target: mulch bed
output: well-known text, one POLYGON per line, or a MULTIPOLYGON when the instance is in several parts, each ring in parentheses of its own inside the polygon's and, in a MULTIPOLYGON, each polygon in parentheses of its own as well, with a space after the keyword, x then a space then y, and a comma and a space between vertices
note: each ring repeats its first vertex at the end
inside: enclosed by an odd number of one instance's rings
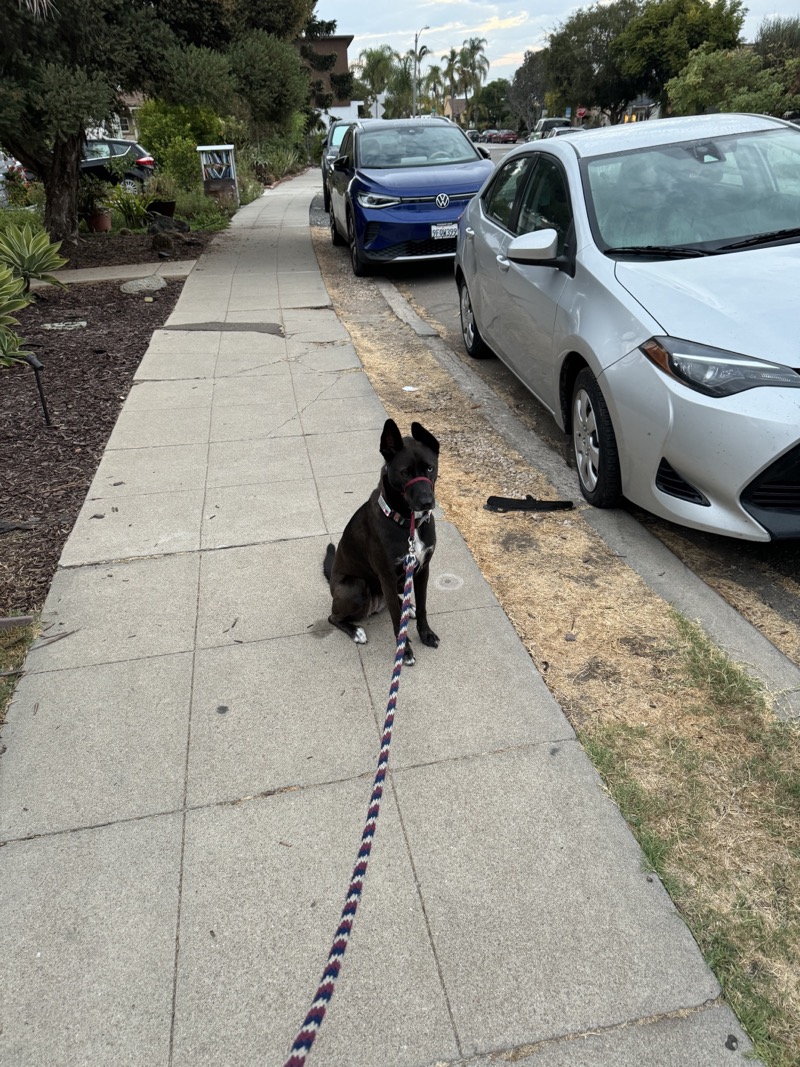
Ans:
MULTIPOLYGON (((0 371, 0 617, 38 611, 43 605, 63 546, 72 528, 138 366, 154 331, 166 321, 178 298, 184 281, 171 281, 147 303, 142 296, 121 294, 118 282, 74 285, 63 291, 51 286, 39 291, 36 301, 18 314, 20 334, 44 366, 42 381, 52 424, 46 426, 33 372, 27 365, 0 371), (46 330, 44 324, 86 321, 86 328, 46 330)), ((134 262, 139 239, 101 236, 86 247, 82 266, 134 262)), ((179 258, 194 258, 200 249, 193 245, 191 254, 179 258)))
MULTIPOLYGON (((152 236, 144 234, 132 234, 128 235, 97 233, 93 234, 82 234, 74 245, 62 245, 61 254, 69 259, 66 269, 73 269, 152 262, 163 258, 153 246, 152 236)), ((172 248, 169 258, 176 260, 196 259, 215 236, 214 232, 192 232, 184 235, 176 234, 171 236, 172 248)))

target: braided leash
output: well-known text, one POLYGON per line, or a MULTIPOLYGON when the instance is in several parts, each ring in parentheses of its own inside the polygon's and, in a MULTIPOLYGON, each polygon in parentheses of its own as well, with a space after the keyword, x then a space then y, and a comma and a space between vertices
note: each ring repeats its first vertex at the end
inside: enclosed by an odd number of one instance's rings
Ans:
POLYGON ((333 943, 319 986, 284 1067, 303 1067, 321 1026, 333 994, 360 901, 379 814, 384 782, 388 767, 390 746, 401 671, 406 647, 413 574, 417 561, 414 549, 415 519, 412 511, 410 523, 409 552, 404 561, 405 579, 400 625, 397 637, 397 646, 376 774, 358 855, 333 943))

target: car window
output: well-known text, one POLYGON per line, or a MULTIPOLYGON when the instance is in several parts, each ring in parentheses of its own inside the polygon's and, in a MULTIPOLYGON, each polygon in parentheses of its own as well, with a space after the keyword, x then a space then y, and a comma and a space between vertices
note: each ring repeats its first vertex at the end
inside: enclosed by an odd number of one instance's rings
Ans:
POLYGON ((341 143, 339 155, 347 155, 352 161, 353 145, 353 131, 349 128, 345 128, 345 135, 344 135, 341 143))
POLYGON ((335 148, 340 146, 348 127, 343 125, 335 127, 331 132, 329 138, 329 147, 335 148))
POLYGON ((572 222, 572 214, 565 177, 557 163, 545 154, 540 154, 532 178, 523 195, 516 228, 518 235, 544 229, 555 229, 558 235, 557 255, 563 254, 567 235, 572 222))
POLYGON ((501 165, 491 185, 484 195, 483 200, 484 212, 497 223, 511 230, 516 197, 532 164, 531 156, 520 156, 501 165))
POLYGON ((470 141, 461 130, 449 124, 433 125, 426 126, 410 124, 406 126, 384 129, 368 129, 361 132, 359 140, 359 156, 361 165, 373 168, 396 168, 471 162, 480 157, 470 141))
POLYGON ((84 159, 96 159, 109 158, 112 154, 109 146, 106 142, 91 141, 86 144, 84 151, 84 159))

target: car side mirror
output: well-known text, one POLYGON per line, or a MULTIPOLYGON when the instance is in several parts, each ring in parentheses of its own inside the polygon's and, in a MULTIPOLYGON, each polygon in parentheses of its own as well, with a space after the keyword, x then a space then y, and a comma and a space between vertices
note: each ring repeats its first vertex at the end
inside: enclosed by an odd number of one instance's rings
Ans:
POLYGON ((491 154, 489 150, 482 144, 476 145, 477 149, 482 156, 486 159, 492 159, 491 154))
POLYGON ((506 257, 512 262, 524 264, 553 264, 557 257, 558 235, 555 229, 548 228, 527 233, 513 239, 509 244, 506 251, 506 257))
POLYGON ((346 155, 340 155, 334 159, 332 166, 335 171, 346 171, 349 167, 349 157, 346 155))

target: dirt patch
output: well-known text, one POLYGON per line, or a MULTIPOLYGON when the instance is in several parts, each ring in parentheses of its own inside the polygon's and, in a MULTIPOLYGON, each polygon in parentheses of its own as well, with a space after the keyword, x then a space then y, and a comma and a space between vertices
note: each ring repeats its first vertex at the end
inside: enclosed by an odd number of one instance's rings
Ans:
POLYGON ((216 235, 212 232, 193 231, 187 234, 174 234, 170 239, 172 246, 166 255, 154 248, 152 236, 144 234, 93 234, 81 235, 75 244, 61 246, 61 254, 70 260, 64 269, 70 270, 104 266, 113 266, 160 261, 196 259, 216 235))
POLYGON ((52 425, 46 425, 33 373, 26 365, 0 371, 0 450, 3 472, 0 494, 0 616, 37 612, 42 606, 64 544, 73 526, 135 372, 147 348, 153 331, 165 322, 177 300, 184 282, 172 280, 147 303, 142 295, 122 295, 118 283, 78 284, 63 290, 52 287, 40 290, 34 303, 18 314, 20 335, 44 366, 41 378, 52 425))

